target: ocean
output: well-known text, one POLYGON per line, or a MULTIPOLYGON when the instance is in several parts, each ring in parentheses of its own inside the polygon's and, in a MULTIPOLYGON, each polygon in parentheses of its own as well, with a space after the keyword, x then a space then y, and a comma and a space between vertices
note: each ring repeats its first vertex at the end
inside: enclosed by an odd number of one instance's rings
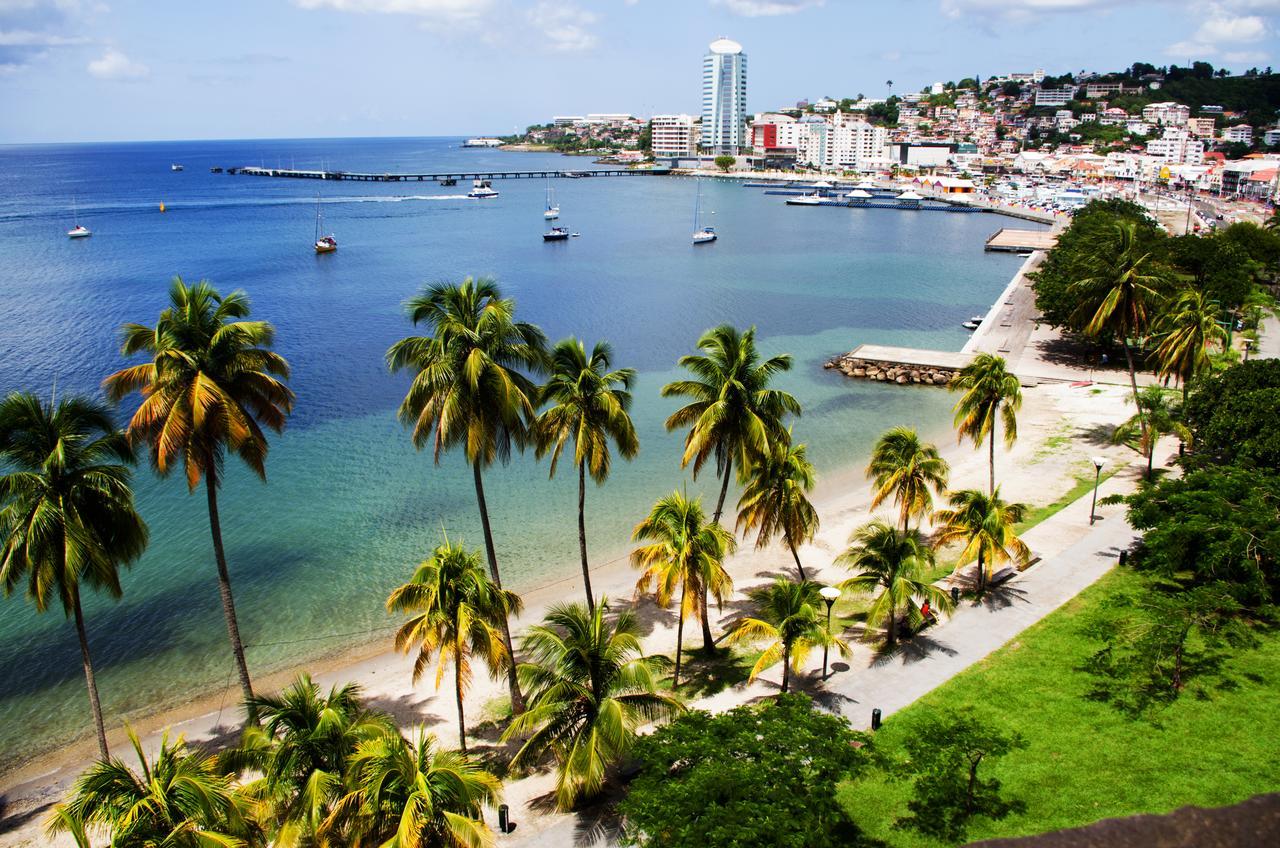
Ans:
MULTIPOLYGON (((638 369, 633 414, 642 445, 635 462, 616 462, 610 482, 587 493, 589 543, 594 565, 626 555, 629 531, 655 499, 680 486, 714 497, 711 476, 692 481, 679 467, 682 434, 666 434, 662 422, 678 403, 658 396, 702 331, 722 322, 757 327, 764 354, 791 353, 795 368, 778 381, 805 406, 794 432, 827 477, 861 463, 881 430, 904 422, 941 435, 949 422, 950 398, 942 391, 854 382, 821 368, 825 359, 865 342, 959 349, 967 338, 960 322, 987 309, 1022 260, 983 252, 982 242, 999 224, 992 215, 786 207, 782 199, 727 181, 703 180, 702 209, 721 237, 713 246, 691 246, 695 182, 685 177, 637 177, 554 181, 562 224, 582 237, 543 243, 543 181, 498 180, 496 200, 466 200, 467 184, 324 182, 210 174, 210 167, 255 165, 373 172, 593 168, 585 158, 459 148, 460 138, 415 138, 99 144, 0 148, 0 390, 98 394, 101 379, 122 366, 118 330, 124 322, 155 323, 174 275, 248 292, 255 316, 277 326, 277 349, 292 363, 297 406, 284 434, 273 437, 265 485, 232 464, 221 497, 224 534, 250 668, 259 675, 385 637, 392 625, 382 603, 446 531, 478 548, 481 541, 469 471, 459 457, 416 453, 394 413, 409 378, 388 373, 382 355, 393 341, 412 332, 402 302, 426 283, 492 275, 518 304, 518 317, 539 324, 552 340, 572 335, 612 342, 617 366, 638 369), (341 248, 321 257, 312 252, 317 200, 341 248), (73 213, 94 236, 70 241, 73 213)), ((151 547, 124 577, 124 599, 86 598, 88 630, 109 723, 176 704, 235 679, 218 598, 203 493, 189 495, 181 478, 157 479, 144 463, 135 476, 138 506, 151 528, 151 547)), ((18 595, 0 604, 0 768, 91 732, 74 630, 57 610, 41 615, 18 595)), ((576 573, 576 478, 565 471, 554 481, 530 453, 489 472, 486 485, 504 581, 521 591, 576 573)))

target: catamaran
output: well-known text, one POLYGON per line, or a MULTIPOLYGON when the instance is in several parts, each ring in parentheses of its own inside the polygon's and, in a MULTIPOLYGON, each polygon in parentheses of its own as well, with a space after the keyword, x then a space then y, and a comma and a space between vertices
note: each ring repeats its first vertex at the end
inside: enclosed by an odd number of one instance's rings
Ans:
POLYGON ((713 242, 718 238, 714 228, 700 225, 700 205, 701 185, 700 180, 697 183, 697 190, 695 199, 694 231, 691 242, 695 245, 713 242))
POLYGON ((73 228, 67 231, 67 236, 73 239, 91 236, 92 232, 86 227, 78 223, 78 216, 76 203, 73 197, 73 228))
POLYGON ((544 219, 549 220, 554 220, 558 218, 560 211, 559 206, 555 203, 553 191, 548 181, 546 192, 546 207, 544 213, 544 219))
POLYGON ((323 229, 323 219, 320 199, 318 195, 317 200, 316 223, 314 249, 317 254, 322 254, 336 251, 338 246, 336 239, 332 234, 322 235, 323 229))

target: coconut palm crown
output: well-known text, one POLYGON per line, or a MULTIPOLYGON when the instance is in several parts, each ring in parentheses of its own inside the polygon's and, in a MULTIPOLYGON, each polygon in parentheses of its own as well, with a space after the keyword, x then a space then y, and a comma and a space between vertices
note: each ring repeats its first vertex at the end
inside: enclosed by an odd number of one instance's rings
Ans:
POLYGON ((781 537, 793 557, 801 580, 805 579, 805 572, 798 553, 798 546, 812 539, 819 527, 819 516, 807 494, 815 487, 815 471, 807 456, 805 444, 792 444, 789 432, 787 440, 773 443, 768 453, 751 468, 738 505, 737 529, 747 532, 757 531, 756 548, 766 547, 775 537, 781 537))
POLYGON ((904 534, 912 518, 920 518, 932 512, 935 492, 939 497, 946 491, 950 468, 934 445, 921 442, 915 430, 908 427, 894 427, 883 434, 876 443, 866 472, 873 482, 872 510, 891 499, 898 507, 904 534))
POLYGON ((988 443, 989 459, 989 493, 996 491, 994 468, 995 454, 995 433, 998 420, 1003 429, 1003 438, 1007 447, 1011 447, 1017 438, 1017 415, 1022 399, 1018 377, 1007 370, 1003 357, 981 352, 952 378, 948 388, 963 393, 954 406, 954 423, 959 439, 969 438, 977 448, 985 439, 988 443))
MULTIPOLYGON (((867 614, 867 623, 879 623, 885 627, 887 647, 892 648, 896 643, 900 611, 906 610, 910 624, 919 625, 924 621, 918 603, 927 602, 936 610, 945 611, 952 608, 950 596, 931 582, 929 573, 935 562, 935 553, 918 529, 901 530, 886 522, 877 519, 858 528, 850 538, 850 546, 835 561, 857 573, 840 584, 842 589, 863 592, 878 592, 867 614)), ((868 626, 865 637, 874 638, 875 630, 868 626)))

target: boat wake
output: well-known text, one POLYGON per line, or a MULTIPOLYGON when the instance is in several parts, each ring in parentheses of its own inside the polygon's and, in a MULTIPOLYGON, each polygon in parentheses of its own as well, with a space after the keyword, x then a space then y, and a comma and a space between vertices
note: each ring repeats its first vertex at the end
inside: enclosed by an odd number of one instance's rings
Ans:
MULTIPOLYGON (((243 208, 265 208, 298 205, 315 205, 315 197, 288 197, 284 198, 242 198, 209 200, 165 201, 166 211, 173 213, 206 211, 243 208)), ((408 202, 471 201, 465 193, 430 195, 387 195, 336 196, 321 198, 321 204, 397 203, 408 202)), ((157 204, 149 202, 81 205, 79 209, 86 217, 119 214, 154 213, 157 204)), ((9 211, 0 206, 0 222, 49 219, 60 219, 65 216, 65 210, 58 208, 35 210, 9 211)))

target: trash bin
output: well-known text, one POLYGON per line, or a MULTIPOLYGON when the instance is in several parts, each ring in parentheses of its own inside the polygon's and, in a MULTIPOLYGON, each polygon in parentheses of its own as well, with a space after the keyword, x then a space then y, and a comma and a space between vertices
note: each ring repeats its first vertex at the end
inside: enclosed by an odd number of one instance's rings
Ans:
POLYGON ((882 712, 880 708, 875 708, 872 710, 871 723, 871 728, 874 732, 880 728, 882 721, 882 712))
POLYGON ((499 832, 505 834, 509 832, 509 807, 506 803, 498 806, 498 826, 499 832))

